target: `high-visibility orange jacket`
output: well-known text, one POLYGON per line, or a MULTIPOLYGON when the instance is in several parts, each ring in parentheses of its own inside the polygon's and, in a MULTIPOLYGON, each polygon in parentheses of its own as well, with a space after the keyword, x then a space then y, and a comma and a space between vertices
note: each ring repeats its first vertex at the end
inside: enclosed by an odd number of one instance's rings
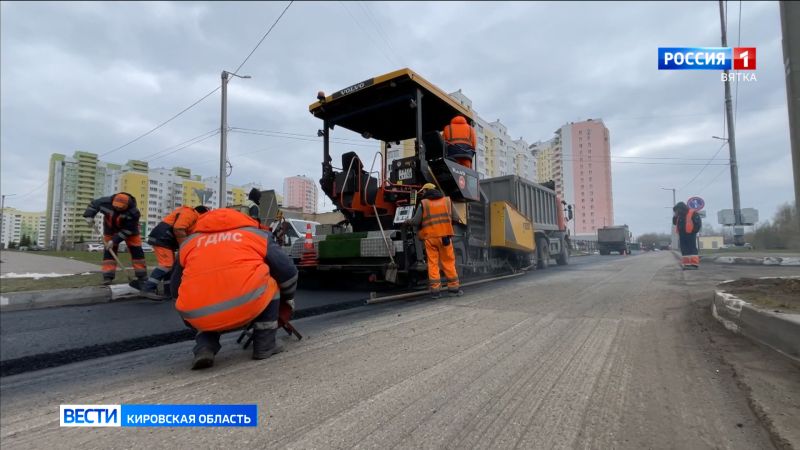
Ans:
POLYGON ((189 236, 180 247, 178 264, 176 268, 178 292, 176 308, 186 322, 196 329, 202 331, 224 331, 241 327, 249 323, 265 309, 281 289, 281 296, 293 294, 297 278, 297 271, 288 256, 280 250, 267 232, 260 230, 257 221, 232 209, 220 208, 201 215, 195 226, 195 233, 189 236))
POLYGON ((200 215, 195 209, 189 206, 180 206, 174 210, 161 221, 149 234, 148 241, 151 245, 156 245, 164 247, 176 249, 189 234, 193 233, 195 225, 200 215))
POLYGON ((452 224, 452 205, 449 197, 442 197, 434 199, 424 199, 421 201, 422 215, 418 235, 419 239, 423 240, 431 238, 450 236, 454 236, 454 230, 452 224))
POLYGON ((446 144, 464 144, 470 147, 474 150, 477 147, 476 142, 476 135, 473 127, 469 125, 463 116, 457 116, 452 119, 450 125, 444 126, 443 136, 446 144))

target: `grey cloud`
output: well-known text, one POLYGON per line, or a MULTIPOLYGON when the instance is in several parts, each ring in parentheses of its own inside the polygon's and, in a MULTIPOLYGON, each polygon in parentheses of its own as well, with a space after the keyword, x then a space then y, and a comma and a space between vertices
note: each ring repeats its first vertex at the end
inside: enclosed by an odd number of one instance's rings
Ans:
MULTIPOLYGON (((719 46, 719 26, 717 2, 557 2, 553 3, 445 2, 296 2, 242 71, 254 78, 230 82, 229 125, 313 136, 321 124, 307 112, 318 90, 329 92, 407 65, 447 91, 462 90, 486 120, 502 119, 515 139, 521 135, 529 142, 549 138, 554 130, 569 121, 602 117, 610 129, 613 155, 661 157, 709 158, 720 146, 711 136, 722 134, 722 84, 715 72, 659 72, 656 68, 657 46, 719 46)), ((49 153, 85 150, 100 153, 116 147, 161 122, 218 85, 221 69, 234 70, 284 7, 284 2, 78 3, 3 3, 0 29, 2 184, 3 193, 29 192, 46 178, 49 153)), ((739 88, 738 133, 743 205, 760 207, 764 219, 792 196, 778 8, 774 2, 743 3, 742 45, 758 47, 758 83, 742 83, 739 88)), ((630 224, 635 233, 666 230, 671 194, 658 187, 683 187, 702 167, 621 163, 613 166, 616 221, 630 224)), ((280 189, 283 175, 304 173, 316 179, 320 173, 321 144, 312 141, 231 133, 229 147, 235 185, 255 181, 280 189)), ((218 93, 154 134, 103 159, 119 162, 146 156, 219 126, 219 98, 218 93)), ((711 213, 730 206, 729 179, 724 167, 710 166, 678 196, 704 195, 711 213)), ((218 136, 153 162, 154 166, 184 165, 208 177, 217 174, 218 136)), ((43 209, 43 189, 36 194, 9 205, 43 209)), ((334 144, 335 155, 355 149, 367 160, 377 148, 334 144)), ((730 2, 730 44, 735 45, 738 4, 730 2)), ((337 128, 335 137, 358 138, 337 128)))

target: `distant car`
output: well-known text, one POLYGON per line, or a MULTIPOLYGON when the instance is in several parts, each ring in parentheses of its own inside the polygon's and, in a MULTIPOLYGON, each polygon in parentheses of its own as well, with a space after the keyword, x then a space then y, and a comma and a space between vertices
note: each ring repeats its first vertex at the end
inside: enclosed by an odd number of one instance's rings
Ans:
POLYGON ((93 244, 88 244, 87 247, 87 251, 92 252, 100 252, 104 251, 104 245, 95 243, 93 244))
MULTIPOLYGON (((142 249, 144 253, 152 253, 155 251, 154 250, 151 245, 143 241, 142 245, 142 249)), ((125 243, 124 241, 120 243, 119 248, 119 253, 124 253, 128 251, 126 241, 125 243)))

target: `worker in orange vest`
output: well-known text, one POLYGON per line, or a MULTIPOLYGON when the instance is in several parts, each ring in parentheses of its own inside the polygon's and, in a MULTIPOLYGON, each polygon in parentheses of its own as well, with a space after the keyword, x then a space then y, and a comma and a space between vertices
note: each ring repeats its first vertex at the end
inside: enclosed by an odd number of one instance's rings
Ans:
POLYGON ((117 263, 110 251, 117 255, 120 242, 125 241, 131 256, 134 272, 139 282, 144 282, 147 278, 146 263, 141 241, 139 220, 141 215, 137 207, 135 196, 124 192, 120 192, 107 197, 98 198, 91 201, 83 214, 84 218, 89 226, 94 227, 94 217, 99 213, 103 212, 103 239, 105 247, 101 269, 105 285, 111 285, 116 275, 117 263))
POLYGON ((157 266, 151 273, 147 281, 138 286, 142 295, 155 300, 162 300, 167 298, 156 295, 158 284, 165 279, 165 295, 169 295, 169 276, 174 265, 174 254, 185 239, 194 232, 195 225, 200 216, 210 210, 205 206, 192 207, 183 205, 177 208, 164 218, 149 234, 148 241, 152 246, 157 259, 157 266))
POLYGON ((460 164, 468 168, 472 169, 472 162, 477 148, 475 131, 473 127, 469 125, 465 117, 458 115, 452 119, 450 124, 444 127, 443 135, 446 145, 447 156, 454 159, 460 164))
POLYGON ((406 222, 407 225, 413 225, 418 227, 417 237, 424 242, 427 261, 430 295, 435 299, 439 298, 443 280, 447 285, 449 296, 463 296, 455 264, 455 255, 452 240, 454 233, 452 222, 461 222, 457 212, 453 209, 451 199, 445 196, 431 183, 426 183, 420 191, 422 199, 414 217, 406 222), (440 263, 441 263, 445 278, 440 278, 440 263))
POLYGON ((189 236, 181 245, 171 281, 173 296, 177 293, 176 308, 185 322, 197 331, 192 370, 213 366, 215 355, 221 347, 219 341, 221 333, 253 324, 253 359, 265 359, 284 350, 275 340, 279 321, 287 322, 292 316, 298 272, 291 260, 273 240, 271 234, 260 229, 257 221, 233 209, 221 208, 202 215, 195 224, 195 233, 189 236))
POLYGON ((700 230, 702 225, 702 221, 696 210, 690 208, 683 202, 678 202, 673 208, 674 215, 672 220, 677 229, 679 240, 679 244, 682 256, 681 263, 683 270, 695 270, 699 268, 700 259, 698 254, 697 239, 697 235, 700 230))

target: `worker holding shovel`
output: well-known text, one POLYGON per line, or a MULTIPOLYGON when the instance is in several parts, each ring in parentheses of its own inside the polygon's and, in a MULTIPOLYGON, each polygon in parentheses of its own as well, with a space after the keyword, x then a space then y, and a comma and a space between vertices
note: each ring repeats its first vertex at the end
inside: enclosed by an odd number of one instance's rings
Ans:
POLYGON ((111 285, 116 275, 118 247, 121 242, 125 241, 131 256, 134 272, 138 282, 143 284, 147 279, 147 270, 139 227, 140 213, 137 207, 135 198, 127 193, 121 192, 111 196, 103 197, 93 200, 84 212, 83 216, 89 225, 93 226, 95 217, 98 213, 103 212, 103 237, 105 248, 102 266, 103 284, 111 285))

